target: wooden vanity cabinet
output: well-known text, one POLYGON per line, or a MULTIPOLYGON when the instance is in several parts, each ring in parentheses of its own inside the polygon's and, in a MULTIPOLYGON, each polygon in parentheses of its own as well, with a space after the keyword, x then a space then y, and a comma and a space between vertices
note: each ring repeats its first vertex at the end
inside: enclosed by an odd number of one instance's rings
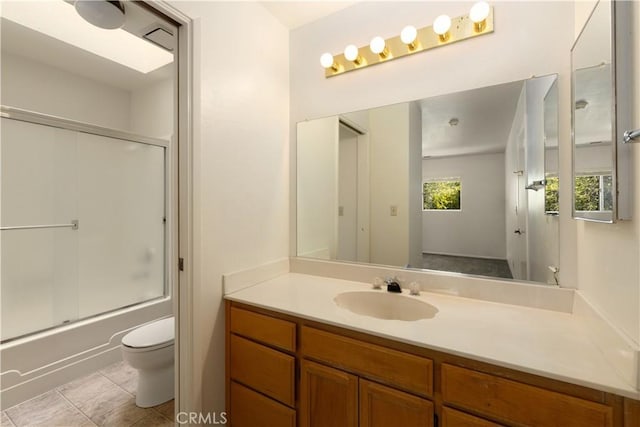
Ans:
POLYGON ((358 377, 340 370, 305 360, 301 360, 300 369, 300 404, 299 411, 300 427, 322 427, 326 426, 339 427, 358 427, 358 377))
POLYGON ((296 323, 233 307, 227 304, 226 365, 226 391, 228 420, 231 425, 237 427, 297 427, 296 410, 296 323))
POLYGON ((501 425, 481 418, 476 417, 466 413, 444 406, 441 411, 442 427, 501 427, 501 425))
POLYGON ((360 427, 367 427, 410 426, 417 427, 432 427, 434 423, 434 406, 432 402, 426 399, 403 392, 368 380, 359 379, 359 403, 360 427))
POLYGON ((441 365, 442 396, 444 403, 454 405, 483 415, 490 418, 501 420, 518 425, 556 425, 566 427, 581 427, 612 426, 613 407, 547 390, 445 363, 441 365))
POLYGON ((228 420, 233 427, 386 427, 390 426, 417 427, 518 427, 522 426, 543 427, 640 427, 640 402, 600 391, 415 346, 227 301, 226 376, 228 420))

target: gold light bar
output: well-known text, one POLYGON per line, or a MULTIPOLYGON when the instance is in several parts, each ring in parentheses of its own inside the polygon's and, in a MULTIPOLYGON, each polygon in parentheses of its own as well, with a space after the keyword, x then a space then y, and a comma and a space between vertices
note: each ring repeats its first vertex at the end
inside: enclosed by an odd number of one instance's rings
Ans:
POLYGON ((410 46, 402 42, 399 35, 385 40, 385 55, 373 53, 368 45, 359 48, 358 62, 347 60, 343 53, 333 56, 333 66, 325 68, 325 77, 327 78, 339 75, 347 72, 390 61, 402 57, 479 36, 494 32, 494 19, 493 10, 491 6, 488 17, 481 23, 474 23, 468 15, 457 17, 451 19, 451 26, 444 42, 439 35, 434 32, 432 25, 418 29, 417 41, 410 46))

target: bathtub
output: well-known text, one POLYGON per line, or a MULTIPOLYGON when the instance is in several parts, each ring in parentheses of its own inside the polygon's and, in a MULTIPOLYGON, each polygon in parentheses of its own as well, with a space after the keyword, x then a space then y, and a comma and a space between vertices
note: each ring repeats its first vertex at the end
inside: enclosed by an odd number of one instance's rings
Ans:
POLYGON ((157 299, 38 333, 0 345, 0 405, 3 410, 78 378, 101 369, 122 359, 120 346, 122 337, 138 325, 173 315, 173 301, 169 296, 157 299))

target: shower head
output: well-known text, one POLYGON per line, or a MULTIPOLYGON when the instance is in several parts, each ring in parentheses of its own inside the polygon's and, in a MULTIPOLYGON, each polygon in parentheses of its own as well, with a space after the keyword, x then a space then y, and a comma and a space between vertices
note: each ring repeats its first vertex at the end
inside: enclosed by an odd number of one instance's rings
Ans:
POLYGON ((90 23, 100 28, 107 29, 116 29, 121 27, 125 21, 125 12, 123 3, 121 1, 103 0, 76 0, 75 4, 75 8, 80 16, 90 23))

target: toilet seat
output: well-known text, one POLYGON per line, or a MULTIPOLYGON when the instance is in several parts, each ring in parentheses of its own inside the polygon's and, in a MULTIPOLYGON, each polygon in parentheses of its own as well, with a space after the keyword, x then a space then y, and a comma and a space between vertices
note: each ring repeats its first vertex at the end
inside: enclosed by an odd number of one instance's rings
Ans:
POLYGON ((169 346, 174 344, 174 339, 175 335, 174 328, 174 316, 156 321, 135 329, 127 334, 122 339, 122 345, 129 351, 135 352, 138 351, 142 352, 151 351, 169 346))

